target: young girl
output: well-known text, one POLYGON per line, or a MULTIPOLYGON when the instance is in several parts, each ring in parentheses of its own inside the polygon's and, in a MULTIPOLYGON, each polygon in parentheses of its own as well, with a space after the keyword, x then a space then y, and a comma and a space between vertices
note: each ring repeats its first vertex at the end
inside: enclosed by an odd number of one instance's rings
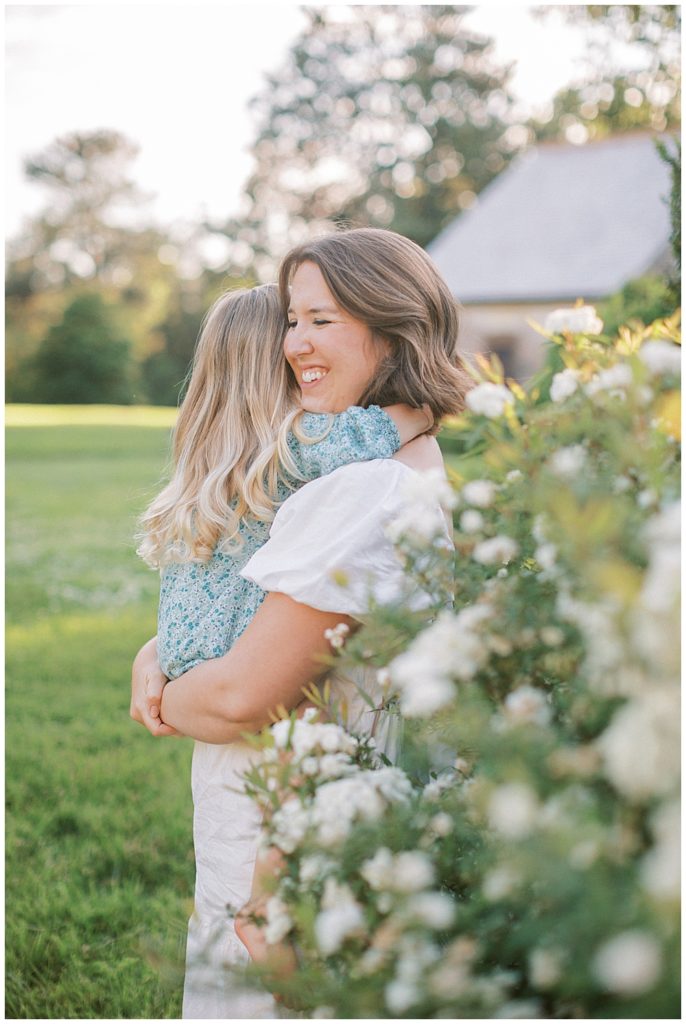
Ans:
MULTIPOLYGON (((174 475, 143 516, 139 555, 162 572, 156 645, 160 667, 168 678, 176 678, 198 664, 225 654, 248 625, 265 596, 263 590, 239 574, 255 551, 265 543, 276 509, 295 488, 341 466, 358 461, 390 457, 407 441, 430 428, 434 419, 426 406, 419 410, 404 406, 352 408, 337 415, 303 413, 298 408, 299 390, 286 365, 281 344, 286 326, 276 286, 268 285, 223 294, 207 314, 196 350, 191 379, 174 431, 174 475)), ((195 948, 212 945, 212 936, 196 941, 195 948)))

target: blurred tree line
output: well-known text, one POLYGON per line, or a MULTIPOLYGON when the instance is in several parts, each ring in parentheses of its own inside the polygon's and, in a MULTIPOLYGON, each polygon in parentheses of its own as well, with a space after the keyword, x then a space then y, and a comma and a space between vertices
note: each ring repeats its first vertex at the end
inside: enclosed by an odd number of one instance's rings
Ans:
MULTIPOLYGON (((469 8, 443 5, 306 8, 308 23, 281 66, 252 102, 257 128, 253 147, 254 169, 244 187, 240 216, 193 226, 183 235, 153 225, 146 212, 146 200, 128 175, 137 147, 118 132, 103 130, 62 136, 25 162, 25 173, 46 191, 47 205, 8 246, 6 294, 6 393, 9 401, 177 404, 204 312, 222 290, 273 278, 279 260, 288 248, 312 234, 340 225, 389 227, 425 246, 448 222, 473 205, 479 192, 524 148, 541 139, 558 138, 578 143, 619 130, 646 128, 662 131, 675 127, 679 118, 678 8, 615 5, 561 8, 568 19, 603 27, 642 46, 647 56, 642 71, 614 73, 598 43, 594 51, 598 73, 582 86, 566 89, 534 118, 525 117, 509 91, 509 69, 495 63, 491 41, 471 31, 463 19, 469 8), (217 236, 228 244, 229 257, 220 269, 207 267, 202 242, 217 236)), ((650 290, 651 315, 656 294, 650 290)))

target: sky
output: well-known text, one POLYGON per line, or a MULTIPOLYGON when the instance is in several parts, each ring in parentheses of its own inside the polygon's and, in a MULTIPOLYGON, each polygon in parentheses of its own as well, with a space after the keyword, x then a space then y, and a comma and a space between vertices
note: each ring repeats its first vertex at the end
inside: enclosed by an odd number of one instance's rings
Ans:
MULTIPOLYGON (((248 104, 269 74, 277 70, 306 20, 296 4, 91 4, 19 4, 6 6, 6 234, 11 237, 20 232, 22 221, 45 205, 43 188, 24 180, 22 165, 26 156, 39 151, 61 133, 107 128, 119 130, 139 144, 140 151, 132 168, 133 177, 145 192, 155 195, 149 209, 160 225, 191 222, 203 216, 220 219, 238 212, 241 187, 252 169, 249 148, 255 132, 248 104)), ((511 86, 528 110, 542 105, 563 85, 584 75, 584 34, 562 23, 555 11, 542 23, 532 17, 528 6, 481 4, 467 16, 472 27, 495 38, 497 58, 517 62, 511 86)))

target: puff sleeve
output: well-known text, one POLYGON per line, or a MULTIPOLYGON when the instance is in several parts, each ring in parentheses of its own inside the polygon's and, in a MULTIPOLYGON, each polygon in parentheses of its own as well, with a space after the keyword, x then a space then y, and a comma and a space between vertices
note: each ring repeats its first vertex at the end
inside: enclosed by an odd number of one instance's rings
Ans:
POLYGON ((372 604, 402 603, 413 611, 430 605, 430 598, 405 573, 391 541, 386 534, 386 528, 406 507, 405 491, 408 475, 415 476, 415 471, 398 461, 378 459, 346 466, 307 484, 287 499, 277 513, 271 528, 269 540, 256 552, 245 566, 242 575, 266 591, 284 593, 299 602, 324 611, 338 612, 362 619, 372 604))

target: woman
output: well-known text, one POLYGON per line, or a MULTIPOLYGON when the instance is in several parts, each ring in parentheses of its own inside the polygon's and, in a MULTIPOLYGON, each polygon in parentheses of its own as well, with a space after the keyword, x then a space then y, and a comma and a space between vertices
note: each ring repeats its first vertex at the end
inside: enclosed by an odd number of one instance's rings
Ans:
MULTIPOLYGON (((157 736, 177 730, 196 739, 193 770, 197 875, 195 914, 190 923, 184 1017, 273 1017, 272 1001, 239 992, 220 967, 227 959, 239 961, 242 953, 227 921, 225 905, 241 906, 248 898, 259 825, 255 807, 234 789, 250 758, 250 748, 239 739, 244 732, 261 729, 277 706, 295 707, 302 699, 303 687, 321 674, 321 658, 329 652, 324 633, 342 621, 352 624, 364 614, 369 596, 368 568, 372 566, 376 597, 396 595, 403 578, 382 527, 398 504, 400 488, 409 468, 424 469, 442 464, 435 440, 421 437, 407 446, 401 461, 377 460, 342 469, 305 487, 281 507, 272 530, 272 538, 248 564, 243 573, 269 593, 228 655, 200 665, 165 686, 160 703, 151 700, 162 687, 153 642, 142 649, 134 665, 132 715, 157 736), (343 569, 351 585, 345 590, 336 586, 330 573, 343 569), (224 928, 218 940, 212 932, 224 928)), ((411 241, 387 231, 360 229, 328 236, 293 250, 284 260, 279 283, 289 320, 284 350, 307 411, 337 413, 353 405, 429 405, 435 419, 460 409, 468 381, 457 356, 458 307, 427 255, 411 241)))

